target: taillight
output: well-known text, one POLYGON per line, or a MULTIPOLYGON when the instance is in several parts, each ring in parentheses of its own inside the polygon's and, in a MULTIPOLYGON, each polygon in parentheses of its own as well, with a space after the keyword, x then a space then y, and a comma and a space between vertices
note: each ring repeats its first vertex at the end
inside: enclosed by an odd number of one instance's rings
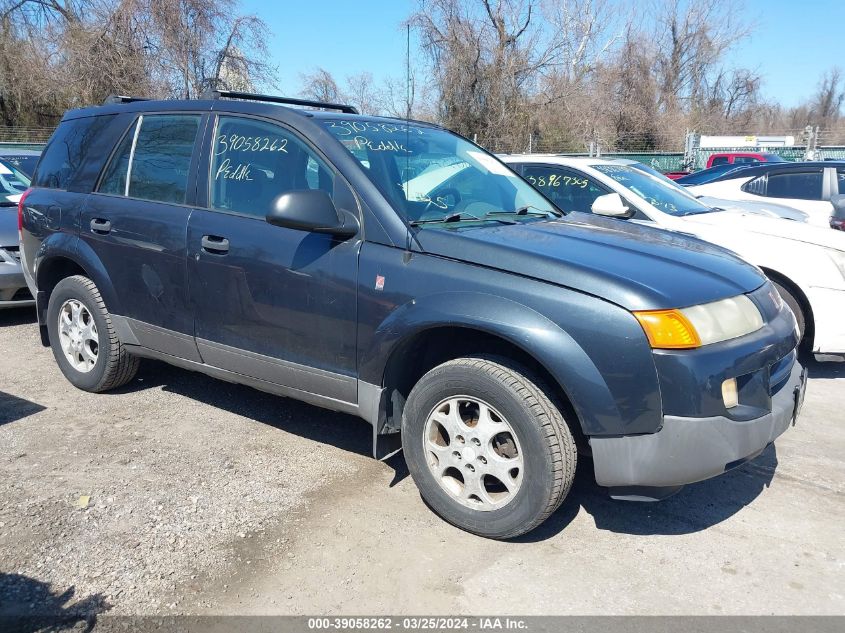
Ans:
POLYGON ((18 221, 19 239, 22 238, 23 220, 23 210, 26 198, 31 192, 33 188, 28 188, 21 196, 18 203, 18 221))

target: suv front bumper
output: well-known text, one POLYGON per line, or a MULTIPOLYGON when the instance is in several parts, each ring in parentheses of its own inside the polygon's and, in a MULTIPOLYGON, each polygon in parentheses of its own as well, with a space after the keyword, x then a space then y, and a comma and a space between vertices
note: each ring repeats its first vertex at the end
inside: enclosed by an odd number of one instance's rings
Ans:
POLYGON ((593 456, 596 480, 599 485, 612 488, 611 495, 618 498, 652 500, 664 497, 679 490, 681 486, 719 475, 757 456, 795 421, 802 405, 806 386, 806 370, 796 361, 787 380, 772 397, 771 411, 757 418, 745 421, 737 421, 721 416, 695 418, 666 415, 661 430, 652 434, 616 437, 591 437, 590 442, 593 456))

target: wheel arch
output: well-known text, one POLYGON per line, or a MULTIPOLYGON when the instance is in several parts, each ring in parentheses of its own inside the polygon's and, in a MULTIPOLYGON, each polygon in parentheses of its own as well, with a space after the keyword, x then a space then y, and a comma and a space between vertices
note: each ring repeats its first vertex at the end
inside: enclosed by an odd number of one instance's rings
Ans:
POLYGON ((527 370, 542 381, 544 387, 551 391, 547 395, 560 409, 578 443, 586 445, 586 441, 580 421, 580 416, 567 389, 544 363, 528 350, 501 334, 488 331, 475 325, 461 324, 436 324, 419 330, 401 340, 394 348, 385 365, 382 381, 388 407, 387 424, 398 427, 408 394, 423 375, 442 363, 464 357, 478 355, 501 358, 527 370))
POLYGON ((39 325, 44 326, 49 298, 55 287, 61 280, 74 275, 82 275, 92 280, 96 285, 108 310, 114 311, 116 304, 116 297, 113 285, 100 259, 89 245, 80 240, 74 240, 74 244, 63 240, 61 242, 47 243, 42 246, 42 253, 38 256, 35 274, 35 282, 37 290, 36 302, 39 325))
POLYGON ((569 419, 579 421, 574 432, 580 437, 593 431, 619 425, 621 415, 607 382, 586 352, 563 328, 527 306, 499 296, 470 292, 448 292, 414 300, 398 308, 378 327, 369 343, 359 365, 361 380, 380 387, 381 399, 376 432, 392 432, 398 429, 405 399, 418 378, 436 365, 470 354, 498 355, 526 366, 543 379, 564 408, 569 408, 569 419))
POLYGON ((799 285, 786 275, 776 270, 766 267, 760 267, 768 278, 776 282, 787 289, 799 303, 804 313, 805 327, 804 339, 801 344, 801 346, 812 350, 815 332, 815 319, 811 303, 804 292, 799 285))

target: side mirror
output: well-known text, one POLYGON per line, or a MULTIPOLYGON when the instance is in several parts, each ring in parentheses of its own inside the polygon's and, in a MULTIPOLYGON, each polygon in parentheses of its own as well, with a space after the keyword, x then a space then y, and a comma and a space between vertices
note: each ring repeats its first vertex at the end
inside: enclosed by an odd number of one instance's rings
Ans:
POLYGON ((275 198, 265 220, 270 224, 282 227, 318 233, 325 233, 346 238, 356 235, 360 228, 358 220, 353 214, 346 211, 338 212, 330 196, 322 190, 294 190, 282 194, 275 198))
POLYGON ((616 193, 611 193, 600 196, 593 201, 591 208, 592 212, 597 215, 611 217, 626 218, 631 216, 632 214, 628 206, 626 206, 620 194, 616 193))

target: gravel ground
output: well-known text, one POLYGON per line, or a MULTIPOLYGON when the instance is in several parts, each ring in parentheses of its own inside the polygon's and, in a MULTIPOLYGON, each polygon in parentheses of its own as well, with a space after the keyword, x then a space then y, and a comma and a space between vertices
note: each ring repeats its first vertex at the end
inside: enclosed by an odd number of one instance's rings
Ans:
POLYGON ((363 421, 144 360, 138 378, 115 394, 93 395, 76 390, 63 379, 48 349, 41 347, 30 311, 0 313, 0 426, 0 613, 221 614, 480 614, 501 613, 540 614, 845 614, 845 364, 811 364, 811 380, 801 421, 755 461, 721 477, 692 486, 658 505, 611 502, 592 480, 589 461, 583 461, 570 497, 542 528, 520 539, 502 544, 472 536, 443 523, 421 501, 399 455, 386 464, 369 459, 370 429, 363 421))
POLYGON ((220 559, 235 556, 237 541, 256 538, 303 502, 307 494, 342 476, 354 476, 360 460, 325 459, 328 446, 295 435, 335 435, 351 426, 365 444, 369 428, 364 422, 152 362, 144 362, 138 378, 123 390, 98 397, 75 389, 61 376, 49 349, 41 347, 28 312, 0 313, 0 349, 7 350, 0 360, 0 529, 0 610, 23 605, 35 586, 28 579, 74 590, 75 598, 112 605, 115 613, 157 613, 180 606, 176 588, 202 577, 204 583, 226 571, 220 559))

